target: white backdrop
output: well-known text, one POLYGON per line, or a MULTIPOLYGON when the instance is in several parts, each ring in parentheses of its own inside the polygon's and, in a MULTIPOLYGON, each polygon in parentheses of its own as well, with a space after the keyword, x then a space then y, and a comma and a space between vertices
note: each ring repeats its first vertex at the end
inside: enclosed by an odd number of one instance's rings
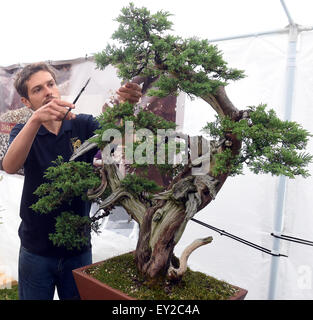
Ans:
MULTIPOLYGON (((247 106, 267 103, 269 108, 273 108, 279 116, 284 117, 284 104, 288 35, 275 35, 217 42, 230 66, 244 69, 248 78, 228 86, 227 91, 230 98, 238 108, 243 109, 247 106)), ((272 250, 273 237, 269 234, 274 231, 274 217, 277 198, 278 178, 267 175, 253 175, 247 171, 247 175, 228 179, 214 202, 200 212, 195 218, 272 250)), ((212 234, 214 241, 207 246, 199 248, 190 258, 190 265, 194 268, 208 273, 249 290, 247 299, 267 299, 270 279, 271 256, 214 232, 191 221, 176 251, 181 251, 184 246, 192 240, 193 234, 204 236, 212 234)), ((303 245, 282 240, 280 253, 289 256, 279 258, 278 278, 275 299, 313 299, 312 285, 313 247, 303 245)), ((302 32, 298 39, 294 105, 291 120, 298 121, 306 129, 313 133, 312 115, 313 93, 313 44, 313 32, 302 32)), ((312 177, 305 179, 299 177, 293 180, 287 180, 283 230, 284 234, 312 241, 313 217, 311 198, 313 188, 312 177)), ((186 103, 185 130, 196 132, 195 123, 204 122, 204 114, 210 113, 205 103, 198 103, 202 112, 193 112, 198 102, 186 103)), ((312 138, 308 146, 308 150, 312 155, 313 149, 312 138)), ((308 168, 313 174, 313 164, 308 168)))
MULTIPOLYGON (((278 178, 267 175, 256 176, 247 171, 246 175, 228 179, 215 200, 207 207, 197 214, 195 218, 272 250, 273 239, 270 234, 274 229, 274 219, 277 197, 278 178)), ((283 34, 220 42, 218 44, 230 66, 245 70, 247 78, 228 86, 227 91, 230 98, 239 109, 243 109, 247 106, 265 103, 283 117, 284 113, 284 97, 288 36, 283 34)), ((176 255, 180 254, 186 245, 196 238, 209 235, 213 235, 213 242, 199 249, 190 256, 189 263, 190 267, 249 290, 246 299, 267 299, 270 279, 271 256, 214 232, 191 221, 176 249, 176 255)), ((279 258, 279 263, 276 299, 313 299, 312 285, 313 248, 299 244, 282 240, 280 252, 288 256, 279 258)), ((22 184, 22 176, 9 176, 2 172, 3 179, 0 183, 0 210, 1 221, 0 228, 0 265, 8 266, 13 277, 17 278, 17 262, 19 242, 17 231, 19 222, 18 210, 22 184)), ((299 37, 298 48, 295 98, 292 119, 299 122, 309 131, 313 132, 312 116, 313 92, 313 32, 302 32, 299 37)), ((287 185, 284 226, 283 233, 312 241, 313 220, 310 199, 312 192, 312 176, 306 179, 300 178, 287 181, 287 185)), ((133 249, 136 243, 136 233, 124 233, 118 223, 110 229, 104 227, 101 236, 93 236, 93 258, 94 262, 115 254, 133 249)), ((205 124, 207 119, 213 119, 213 114, 206 102, 197 101, 186 101, 184 131, 192 135, 197 134, 205 124)), ((308 152, 313 153, 313 144, 310 140, 308 152)), ((313 172, 312 164, 309 171, 313 172)))

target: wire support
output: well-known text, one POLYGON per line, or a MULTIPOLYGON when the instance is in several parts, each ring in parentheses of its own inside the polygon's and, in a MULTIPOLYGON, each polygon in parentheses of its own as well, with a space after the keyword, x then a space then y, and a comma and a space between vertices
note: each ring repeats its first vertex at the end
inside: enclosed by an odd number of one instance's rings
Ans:
POLYGON ((203 222, 193 218, 189 219, 218 233, 222 236, 226 236, 251 247, 258 250, 270 255, 280 257, 280 256, 285 257, 289 257, 287 256, 279 253, 275 253, 268 249, 251 242, 244 239, 236 236, 227 232, 224 230, 219 229, 213 226, 207 224, 203 222))
POLYGON ((294 237, 286 235, 277 235, 273 233, 271 233, 271 236, 284 240, 285 240, 302 244, 306 245, 313 246, 313 241, 306 240, 304 239, 294 237))

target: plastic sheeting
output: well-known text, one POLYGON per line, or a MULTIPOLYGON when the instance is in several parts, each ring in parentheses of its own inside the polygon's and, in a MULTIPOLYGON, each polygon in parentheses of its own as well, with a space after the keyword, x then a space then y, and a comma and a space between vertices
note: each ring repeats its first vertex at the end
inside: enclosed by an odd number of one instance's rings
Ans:
MULTIPOLYGON (((267 175, 255 175, 247 171, 245 175, 228 179, 214 201, 195 216, 195 218, 271 250, 273 242, 274 217, 277 198, 278 178, 267 175)), ((279 116, 284 117, 284 98, 288 36, 284 34, 218 42, 218 44, 230 66, 245 70, 247 78, 229 85, 227 91, 230 98, 239 109, 243 109, 247 106, 265 103, 276 111, 279 116)), ((183 249, 196 238, 213 235, 213 242, 196 250, 189 258, 189 266, 248 290, 247 299, 268 299, 268 294, 272 256, 235 241, 191 221, 175 250, 178 257, 183 249)), ((280 253, 289 256, 279 258, 279 265, 276 294, 275 299, 313 299, 313 278, 312 274, 313 260, 313 247, 281 240, 280 253)), ((18 216, 18 200, 21 192, 22 176, 9 176, 1 172, 4 177, 0 183, 1 205, 5 211, 0 212, 3 224, 0 225, 0 263, 9 265, 12 271, 12 277, 16 276, 18 247, 19 243, 17 236, 18 216)), ((292 119, 299 122, 308 130, 313 132, 312 116, 313 90, 313 32, 304 32, 299 35, 297 59, 295 98, 292 119)), ((292 236, 312 240, 313 220, 310 200, 312 192, 312 176, 306 179, 300 178, 287 181, 287 189, 285 203, 283 233, 292 236)), ((138 226, 132 223, 129 229, 124 215, 118 221, 108 220, 104 222, 100 236, 93 235, 93 260, 98 261, 104 258, 135 248, 138 226)), ((206 103, 200 100, 186 101, 184 131, 192 135, 198 134, 206 122, 214 118, 214 114, 206 103)), ((313 144, 310 140, 308 151, 313 154, 313 144)), ((313 172, 313 165, 308 168, 313 172)))
MULTIPOLYGON (((273 243, 274 220, 277 198, 278 178, 267 175, 257 175, 247 172, 244 176, 230 177, 226 182, 214 201, 200 212, 195 218, 271 250, 273 243)), ((227 88, 228 96, 239 109, 243 109, 247 106, 267 103, 269 108, 274 109, 279 116, 284 117, 284 108, 288 35, 274 35, 225 41, 216 43, 223 53, 230 66, 245 70, 247 78, 231 84, 227 88)), ((213 235, 213 243, 198 249, 190 258, 190 266, 194 268, 249 290, 246 299, 268 299, 271 263, 272 256, 225 237, 194 222, 190 222, 179 244, 176 248, 178 253, 196 237, 213 235)), ((279 264, 275 299, 313 299, 313 273, 313 247, 292 242, 281 240, 280 253, 289 257, 279 257, 279 264)), ((313 133, 312 115, 313 93, 313 66, 312 62, 313 52, 313 32, 301 32, 298 39, 294 103, 291 121, 299 122, 306 129, 313 133)), ((312 177, 305 179, 298 176, 295 180, 288 179, 285 198, 283 234, 312 241, 313 219, 311 200, 313 188, 312 177)), ((210 108, 202 101, 186 102, 185 125, 185 132, 192 130, 196 133, 195 123, 204 124, 204 114, 212 118, 210 108), (199 106, 200 112, 194 112, 199 106)), ((308 152, 313 153, 313 143, 312 138, 308 145, 308 152)), ((308 168, 313 175, 313 164, 308 168)))

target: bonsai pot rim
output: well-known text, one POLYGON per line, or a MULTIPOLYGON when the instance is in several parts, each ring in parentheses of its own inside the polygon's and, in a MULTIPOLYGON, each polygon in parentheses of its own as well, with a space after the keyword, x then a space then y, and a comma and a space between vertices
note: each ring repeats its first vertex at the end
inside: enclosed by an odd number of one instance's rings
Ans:
POLYGON ((82 300, 138 300, 134 298, 127 295, 121 291, 113 288, 102 282, 96 279, 90 275, 85 272, 89 268, 102 264, 105 260, 104 260, 79 268, 75 269, 72 271, 79 293, 82 300))
MULTIPOLYGON (((94 278, 90 275, 86 273, 86 270, 92 267, 102 264, 106 260, 103 260, 98 262, 75 269, 72 271, 79 293, 82 300, 138 300, 138 299, 131 297, 119 290, 115 289, 100 281, 94 278)), ((231 285, 233 288, 237 289, 236 293, 227 300, 244 300, 244 299, 248 292, 247 290, 233 285, 231 285)))

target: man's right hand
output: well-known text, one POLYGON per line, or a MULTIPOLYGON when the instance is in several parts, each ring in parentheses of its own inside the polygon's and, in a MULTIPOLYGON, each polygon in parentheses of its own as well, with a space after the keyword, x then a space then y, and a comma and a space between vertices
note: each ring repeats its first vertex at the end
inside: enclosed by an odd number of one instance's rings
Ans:
MULTIPOLYGON (((35 137, 41 125, 43 124, 52 132, 56 134, 60 128, 60 124, 69 108, 75 108, 73 104, 54 98, 53 98, 44 105, 36 110, 12 142, 8 149, 6 154, 2 162, 2 166, 5 171, 10 174, 15 173, 22 167, 27 157, 35 137), (56 120, 59 125, 54 126, 56 120)), ((76 118, 73 113, 69 112, 65 119, 69 120, 76 118)))
POLYGON ((67 121, 68 120, 75 119, 76 115, 71 112, 67 113, 68 109, 74 109, 75 105, 74 104, 58 99, 54 98, 48 102, 33 113, 33 119, 37 121, 41 124, 45 122, 54 121, 62 121, 64 118, 66 114, 66 118, 67 121))

